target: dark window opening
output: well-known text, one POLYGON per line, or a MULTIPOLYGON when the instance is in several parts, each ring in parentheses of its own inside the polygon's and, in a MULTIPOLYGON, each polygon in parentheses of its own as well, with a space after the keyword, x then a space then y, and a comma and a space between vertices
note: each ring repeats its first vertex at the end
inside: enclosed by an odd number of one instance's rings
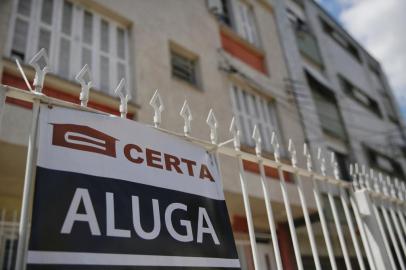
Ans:
POLYGON ((320 21, 323 29, 325 33, 326 33, 333 39, 341 46, 358 61, 362 62, 360 54, 358 50, 355 45, 354 45, 342 34, 335 30, 333 26, 324 20, 324 19, 320 18, 320 21))
POLYGON ((339 78, 341 86, 343 90, 346 94, 350 96, 357 102, 379 117, 382 118, 382 113, 379 106, 378 102, 365 93, 364 91, 354 85, 348 80, 343 77, 344 76, 339 75, 339 78))
POLYGON ((375 169, 380 172, 390 176, 391 177, 403 179, 404 177, 404 172, 402 166, 395 160, 368 147, 367 146, 366 151, 369 161, 370 167, 375 169))
POLYGON ((177 78, 196 86, 198 85, 197 74, 196 76, 197 70, 197 59, 195 58, 191 58, 174 51, 171 51, 171 59, 172 75, 177 78))
POLYGON ((338 106, 336 98, 333 91, 324 86, 315 79, 309 74, 307 74, 307 78, 311 89, 317 112, 320 121, 321 127, 324 132, 328 134, 344 141, 347 141, 347 135, 344 124, 339 107, 338 106))

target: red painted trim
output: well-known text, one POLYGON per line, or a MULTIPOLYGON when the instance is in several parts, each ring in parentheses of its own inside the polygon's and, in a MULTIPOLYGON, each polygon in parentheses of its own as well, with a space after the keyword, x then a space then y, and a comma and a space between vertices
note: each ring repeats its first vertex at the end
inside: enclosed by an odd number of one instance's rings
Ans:
POLYGON ((31 110, 32 108, 32 103, 18 99, 13 98, 9 97, 6 97, 6 103, 11 104, 27 109, 31 110))
POLYGON ((297 269, 295 261, 295 256, 290 234, 289 229, 287 224, 279 224, 277 230, 278 239, 283 267, 283 269, 288 270, 295 270, 297 269))
MULTIPOLYGON (((43 93, 48 96, 52 97, 73 103, 80 104, 79 96, 77 95, 65 93, 53 88, 47 87, 45 86, 43 89, 43 93)), ((3 73, 2 80, 2 84, 9 85, 21 89, 26 89, 26 86, 22 79, 16 76, 7 73, 3 73)), ((120 112, 116 109, 110 107, 103 104, 97 103, 93 101, 89 101, 88 107, 96 109, 107 113, 116 115, 120 115, 120 112)), ((32 104, 28 102, 19 100, 12 98, 7 97, 6 101, 7 103, 19 106, 28 109, 32 109, 32 104)), ((127 118, 132 119, 134 115, 133 113, 127 114, 127 118)))
MULTIPOLYGON (((248 171, 253 173, 260 174, 259 166, 258 163, 246 160, 243 160, 243 164, 244 170, 248 171)), ((274 178, 279 179, 279 177, 278 170, 275 168, 267 166, 263 166, 265 167, 265 175, 271 178, 274 178)), ((285 171, 282 173, 284 173, 285 181, 288 182, 292 182, 292 178, 291 174, 285 171)))
POLYGON ((247 221, 245 216, 235 215, 233 215, 232 220, 232 227, 234 232, 243 233, 248 233, 248 226, 247 221))
POLYGON ((262 73, 267 74, 264 58, 263 54, 257 52, 242 42, 233 37, 228 33, 224 30, 220 30, 220 34, 222 46, 223 49, 243 62, 262 73))

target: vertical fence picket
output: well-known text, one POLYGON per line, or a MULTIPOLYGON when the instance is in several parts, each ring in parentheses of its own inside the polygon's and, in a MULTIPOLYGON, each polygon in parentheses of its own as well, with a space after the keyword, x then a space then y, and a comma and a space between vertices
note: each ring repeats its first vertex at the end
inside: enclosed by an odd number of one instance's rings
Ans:
MULTIPOLYGON (((358 241, 355 232, 354 228, 354 224, 348 206, 347 194, 344 189, 342 185, 340 185, 341 183, 339 184, 338 185, 339 191, 339 195, 344 212, 345 217, 349 228, 351 239, 353 243, 356 254, 360 268, 361 270, 365 270, 365 265, 362 257, 362 253, 358 244, 358 241)), ((332 153, 331 161, 333 169, 333 174, 335 179, 339 180, 339 176, 338 165, 335 159, 334 153, 332 153)))
MULTIPOLYGON (((247 187, 245 176, 243 163, 242 159, 241 154, 237 154, 237 159, 239 172, 239 176, 244 205, 248 227, 249 236, 254 263, 254 266, 256 270, 262 269, 260 267, 255 232, 251 209, 247 187)), ((234 140, 234 147, 236 151, 240 153, 240 132, 238 128, 234 118, 231 120, 230 131, 232 133, 234 140)), ((186 132, 186 125, 185 127, 185 134, 186 132)))
MULTIPOLYGON (((315 201, 320 221, 325 242, 330 263, 332 270, 337 270, 337 265, 335 259, 334 252, 331 241, 330 234, 328 229, 328 225, 325 216, 321 196, 318 185, 318 180, 316 180, 313 173, 311 173, 310 179, 311 179, 313 186, 313 194, 315 201)), ((312 159, 310 151, 305 143, 304 148, 304 154, 307 160, 307 168, 309 172, 312 172, 312 159)))
POLYGON ((261 142, 261 138, 259 133, 259 129, 255 126, 253 134, 253 137, 256 143, 256 154, 258 158, 258 164, 260 172, 260 179, 263 192, 264 196, 266 209, 267 211, 268 223, 269 223, 272 240, 273 249, 274 251, 277 268, 279 270, 283 270, 283 267, 279 247, 276 229, 275 221, 272 208, 269 189, 269 185, 267 181, 263 161, 261 147, 260 148, 261 142))
POLYGON ((6 209, 3 208, 1 211, 0 220, 0 269, 4 269, 3 268, 5 253, 4 248, 3 250, 4 244, 4 236, 6 217, 6 209))
MULTIPOLYGON (((329 189, 332 188, 331 187, 329 182, 329 188, 328 193, 327 191, 327 196, 330 206, 330 208, 332 212, 334 222, 338 237, 340 245, 344 259, 346 267, 348 270, 352 270, 351 261, 350 261, 345 239, 342 231, 340 218, 339 218, 334 196, 333 195, 333 191, 329 189)), ((326 162, 324 157, 322 157, 321 149, 319 147, 318 158, 320 162, 322 176, 326 176, 326 166, 325 162, 326 162)), ((328 182, 327 178, 326 181, 328 182)))
POLYGON ((2 122, 4 113, 6 97, 6 88, 0 86, 0 133, 2 129, 2 122))
MULTIPOLYGON (((386 207, 387 203, 385 203, 380 205, 380 209, 384 218, 385 224, 389 234, 389 236, 393 245, 398 261, 402 270, 406 270, 402 254, 394 233, 392 224, 389 217, 388 211, 386 207)), ((380 181, 382 182, 383 186, 385 195, 389 196, 389 194, 388 187, 383 179, 381 173, 380 175, 380 181)))
MULTIPOLYGON (((354 228, 354 223, 352 219, 351 214, 349 210, 348 203, 347 194, 341 194, 340 196, 341 202, 343 206, 344 211, 350 232, 351 237, 359 264, 361 270, 365 270, 366 269, 362 255, 362 254, 354 228)), ((340 191, 343 193, 343 190, 340 191)))
MULTIPOLYGON (((380 203, 381 200, 375 199, 371 204, 378 226, 380 233, 381 233, 384 244, 392 269, 397 269, 396 265, 389 243, 381 217, 378 208, 376 204, 380 203)), ((379 181, 375 186, 376 191, 379 193, 381 192, 379 185, 379 181)), ((383 178, 381 174, 379 174, 379 178, 383 178)))
POLYGON ((17 225, 16 227, 17 219, 17 211, 14 211, 13 214, 11 226, 10 231, 10 237, 9 239, 10 243, 8 248, 7 261, 7 270, 12 270, 13 260, 14 256, 14 243, 16 236, 16 231, 17 225))
POLYGON ((285 175, 284 177, 284 172, 282 169, 280 161, 279 144, 277 140, 275 132, 273 132, 271 142, 273 146, 274 150, 274 155, 275 161, 278 165, 277 168, 279 177, 283 200, 287 216, 289 229, 291 237, 295 255, 297 266, 299 270, 303 270, 303 264, 299 244, 293 218, 289 196, 287 189, 285 175))
MULTIPOLYGON (((305 221, 305 223, 308 235, 312 253, 313 258, 315 265, 316 270, 322 270, 321 266, 318 253, 317 246, 314 235, 312 225, 309 214, 305 196, 303 192, 303 184, 301 176, 296 169, 294 174, 297 181, 297 189, 305 221)), ((291 160, 293 168, 297 168, 297 153, 292 140, 290 138, 289 143, 289 151, 291 154, 291 160)))
MULTIPOLYGON (((327 195, 331 210, 332 210, 333 218, 337 232, 341 248, 343 254, 346 267, 348 270, 352 270, 351 261, 350 262, 348 251, 345 243, 345 239, 342 232, 341 225, 333 194, 334 193, 330 190, 327 193, 327 195)), ((321 149, 319 147, 318 155, 318 159, 320 162, 322 176, 326 176, 326 166, 325 162, 326 162, 324 157, 322 157, 321 149)), ((330 189, 330 185, 329 188, 330 189)))

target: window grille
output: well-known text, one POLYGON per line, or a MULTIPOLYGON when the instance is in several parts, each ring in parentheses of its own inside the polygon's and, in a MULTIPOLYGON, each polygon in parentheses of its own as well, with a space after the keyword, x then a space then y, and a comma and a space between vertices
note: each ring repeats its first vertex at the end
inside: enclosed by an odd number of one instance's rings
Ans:
POLYGON ((197 61, 198 60, 189 58, 174 51, 171 51, 171 58, 172 74, 173 76, 178 78, 191 84, 197 86, 196 69, 197 61))

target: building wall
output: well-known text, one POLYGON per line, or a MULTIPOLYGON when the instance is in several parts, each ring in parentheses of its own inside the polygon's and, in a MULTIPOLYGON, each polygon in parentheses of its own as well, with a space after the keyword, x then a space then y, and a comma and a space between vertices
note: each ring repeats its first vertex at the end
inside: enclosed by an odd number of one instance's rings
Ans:
MULTIPOLYGON (((393 99, 393 95, 382 70, 376 60, 369 55, 354 39, 332 20, 330 16, 315 2, 304 0, 302 6, 291 0, 285 0, 285 7, 295 12, 297 16, 304 19, 310 32, 316 37, 317 43, 323 62, 323 68, 314 68, 313 73, 320 83, 324 84, 335 94, 348 137, 348 144, 335 140, 328 136, 321 137, 330 148, 339 150, 347 147, 350 161, 368 165, 369 159, 365 152, 366 145, 398 160, 404 166, 405 159, 399 148, 405 143, 401 126, 402 120, 397 123, 390 120, 388 116, 388 110, 383 103, 382 92, 386 92, 391 97, 398 119, 401 119, 396 103, 393 99), (345 93, 338 78, 339 73, 371 97, 376 100, 383 115, 382 119, 357 102, 350 96, 345 93), (362 61, 358 61, 321 28, 320 18, 326 20, 356 48, 362 61), (377 85, 372 77, 373 73, 369 67, 371 62, 376 64, 382 76, 382 85, 377 85), (392 140, 396 141, 402 145, 394 146, 392 140)), ((285 48, 291 70, 299 80, 307 83, 303 75, 304 68, 309 66, 307 59, 299 54, 297 47, 286 45, 285 48), (297 63, 298 55, 302 63, 300 72, 298 67, 292 67, 292 63, 297 63)), ((300 88, 301 96, 309 97, 304 100, 299 98, 299 106, 312 115, 314 105, 310 104, 311 94, 304 88, 300 88)), ((317 133, 319 128, 308 124, 306 134, 317 133)), ((286 44, 291 42, 292 34, 285 34, 281 37, 286 44)), ((290 25, 288 32, 295 31, 290 25)))
MULTIPOLYGON (((248 65, 235 57, 222 48, 221 33, 223 27, 208 9, 205 1, 185 1, 181 0, 165 1, 152 0, 135 1, 125 0, 117 1, 97 0, 79 1, 74 2, 113 20, 117 20, 128 26, 129 34, 130 79, 132 87, 132 103, 138 106, 135 120, 148 124, 152 123, 153 109, 148 103, 155 90, 159 89, 165 105, 165 110, 162 115, 162 128, 183 133, 183 119, 178 115, 185 98, 190 105, 193 116, 191 136, 209 140, 209 128, 205 122, 209 110, 213 108, 219 124, 219 142, 231 139, 228 129, 233 113, 231 95, 231 86, 236 83, 252 92, 275 102, 279 125, 276 130, 280 135, 285 161, 289 159, 286 150, 288 139, 292 138, 299 146, 305 141, 295 102, 285 83, 289 76, 282 51, 282 45, 279 40, 274 7, 265 1, 247 1, 253 8, 261 43, 260 48, 253 48, 264 56, 265 74, 248 65), (196 55, 198 59, 198 74, 200 81, 199 88, 171 76, 170 50, 172 43, 196 55), (239 72, 233 73, 222 70, 223 65, 233 65, 239 72)), ((14 149, 21 149, 24 153, 29 131, 31 110, 10 104, 6 104, 4 125, 8 126, 0 132, 1 141, 14 149)), ((238 167, 235 159, 221 157, 221 163, 225 190, 230 204, 238 205, 242 202, 238 176, 238 167)), ((259 200, 258 206, 254 211, 254 215, 259 215, 258 226, 264 230, 268 229, 262 198, 263 194, 257 173, 247 172, 250 195, 259 200)), ((57 87, 64 91, 72 91, 77 95, 79 91, 79 85, 56 77, 50 72, 45 83, 45 87, 57 87)), ((7 183, 18 183, 12 194, 15 208, 18 208, 22 184, 22 175, 11 172, 7 183)), ((282 199, 278 181, 272 181, 272 198, 282 210, 282 199)), ((293 206, 299 208, 299 202, 295 186, 288 184, 293 206)), ((3 47, 2 54, 4 58, 0 63, 6 64, 8 73, 13 69, 12 62, 8 59, 3 47)), ((232 207, 231 215, 245 215, 241 207, 232 207)), ((11 2, 6 1, 2 13, 11 12, 11 2)), ((25 66, 30 81, 33 77, 32 68, 25 66)), ((6 37, 9 29, 2 26, 0 35, 6 37)), ((112 97, 110 103, 117 106, 117 98, 112 97)), ((23 171, 25 162, 21 162, 18 168, 23 171)), ((7 158, 7 153, 2 151, 1 156, 7 158)), ((21 160, 17 154, 12 160, 21 160)), ((310 184, 306 194, 311 194, 310 184)), ((94 90, 90 97, 98 95, 94 90)), ((300 212, 296 209, 294 214, 299 216, 300 212)), ((309 206, 314 208, 314 203, 310 201, 309 206)), ((287 218, 281 215, 280 220, 287 218)))

